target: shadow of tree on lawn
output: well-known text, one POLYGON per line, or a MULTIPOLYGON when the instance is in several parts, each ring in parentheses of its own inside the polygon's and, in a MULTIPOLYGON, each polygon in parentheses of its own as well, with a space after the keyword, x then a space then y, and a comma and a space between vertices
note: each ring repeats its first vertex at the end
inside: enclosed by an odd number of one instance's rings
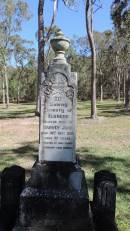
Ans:
POLYGON ((111 117, 126 116, 130 116, 130 110, 127 111, 123 109, 118 110, 114 109, 116 110, 110 110, 102 111, 100 114, 105 117, 111 117))
POLYGON ((14 149, 12 149, 12 152, 18 155, 22 155, 31 156, 29 155, 36 157, 34 156, 38 155, 38 148, 36 147, 36 143, 30 142, 18 148, 14 149))
POLYGON ((9 119, 24 118, 30 118, 35 117, 35 110, 33 109, 28 109, 21 111, 16 111, 18 110, 14 111, 10 111, 4 112, 0 114, 0 120, 5 119, 9 119))
MULTIPOLYGON (((129 170, 127 169, 130 169, 130 158, 128 159, 118 157, 108 156, 99 156, 90 153, 89 149, 83 148, 77 150, 77 154, 79 154, 80 158, 80 163, 83 168, 87 171, 88 168, 91 168, 95 172, 102 170, 107 170, 116 173, 117 177, 118 185, 118 190, 116 190, 120 193, 126 194, 130 193, 130 185, 124 182, 121 182, 121 180, 119 176, 118 177, 118 172, 120 171, 124 172, 129 170), (121 166, 122 164, 122 169, 117 169, 121 166)), ((88 185, 90 189, 93 189, 93 177, 91 177, 87 178, 88 185)), ((128 177, 127 174, 126 177, 128 177)))
MULTIPOLYGON (((81 148, 77 150, 77 153, 80 157, 80 164, 87 172, 87 169, 93 169, 93 172, 99 171, 104 169, 115 172, 115 174, 117 170, 117 179, 119 184, 118 187, 118 192, 121 193, 126 194, 130 193, 130 188, 128 184, 124 182, 125 183, 121 182, 121 180, 118 176, 118 171, 124 171, 124 172, 130 169, 130 158, 128 159, 118 157, 108 156, 98 156, 94 154, 90 154, 92 153, 87 149, 85 148, 81 148), (118 168, 118 164, 119 164, 119 168, 121 164, 122 165, 122 169, 116 169, 118 168), (116 168, 112 168, 115 164, 116 168)), ((11 149, 0 153, 1 157, 0 164, 0 169, 2 166, 6 167, 13 164, 13 163, 16 164, 19 157, 24 156, 33 158, 34 162, 37 160, 38 156, 38 141, 33 142, 23 143, 23 145, 22 146, 15 149, 11 149)), ((87 181, 89 188, 93 189, 93 180, 94 176, 90 177, 87 177, 87 181)), ((31 169, 27 169, 26 171, 27 175, 30 173, 31 169)), ((26 157, 25 160, 26 162, 26 157)))
MULTIPOLYGON (((0 164, 0 169, 5 169, 3 168, 8 167, 12 165, 18 164, 20 158, 25 156, 25 163, 27 160, 27 158, 36 161, 38 156, 38 141, 33 142, 23 143, 22 146, 19 147, 14 149, 15 148, 4 150, 0 150, 0 157, 1 155, 0 164)), ((26 169, 26 173, 27 172, 29 173, 31 169, 26 169)))
MULTIPOLYGON (((98 113, 97 113, 99 117, 102 116, 107 117, 111 117, 126 116, 130 116, 130 110, 126 111, 124 107, 124 104, 122 103, 118 104, 114 103, 107 103, 103 102, 105 103, 97 103, 97 109, 98 113)), ((84 110, 86 110, 87 114, 89 109, 89 112, 91 108, 90 105, 82 105, 79 107, 78 105, 78 110, 79 112, 78 117, 82 117, 79 119, 90 119, 92 118, 88 115, 84 116, 81 112, 84 110)))

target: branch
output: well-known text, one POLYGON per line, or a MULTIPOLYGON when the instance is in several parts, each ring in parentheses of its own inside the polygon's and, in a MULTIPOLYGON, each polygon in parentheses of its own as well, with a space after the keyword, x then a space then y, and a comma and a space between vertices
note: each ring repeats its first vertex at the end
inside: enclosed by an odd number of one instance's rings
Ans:
MULTIPOLYGON (((77 3, 73 4, 75 3, 69 4, 68 4, 66 0, 63 0, 64 5, 70 10, 77 12, 78 10, 77 8, 76 10, 76 6, 78 8, 77 6, 79 6, 75 4, 77 3), (75 8, 71 8, 71 5, 75 7, 75 8)), ((73 2, 74 2, 74 1, 73 0, 73 2)))
POLYGON ((48 48, 46 56, 46 61, 48 58, 51 47, 51 44, 49 44, 49 48, 48 48))
POLYGON ((102 5, 101 0, 98 0, 99 4, 96 3, 96 0, 94 2, 94 3, 97 8, 95 9, 94 14, 100 9, 101 9, 103 4, 102 5))
POLYGON ((48 42, 49 38, 50 38, 51 30, 55 21, 57 13, 58 5, 58 0, 52 0, 54 1, 53 6, 53 15, 50 27, 49 28, 46 38, 46 42, 48 42))

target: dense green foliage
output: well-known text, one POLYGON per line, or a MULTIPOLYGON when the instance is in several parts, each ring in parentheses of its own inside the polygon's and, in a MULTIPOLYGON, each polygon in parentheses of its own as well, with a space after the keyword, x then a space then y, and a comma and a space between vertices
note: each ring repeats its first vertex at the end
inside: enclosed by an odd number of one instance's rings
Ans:
POLYGON ((16 0, 0 0, 0 58, 0 79, 1 91, 0 98, 4 105, 9 106, 9 101, 17 100, 19 103, 20 98, 25 100, 29 99, 34 100, 35 98, 36 72, 35 51, 32 47, 32 42, 26 40, 20 37, 19 33, 22 29, 22 23, 25 21, 30 19, 31 15, 30 15, 28 3, 26 1, 16 0))
MULTIPOLYGON (((129 53, 124 47, 128 45, 126 40, 121 48, 121 45, 122 40, 114 32, 110 31, 106 31, 103 33, 95 32, 94 34, 96 47, 97 57, 97 98, 103 99, 110 98, 116 99, 119 101, 124 98, 125 99, 125 86, 126 77, 128 74, 128 67, 129 53)), ((75 52, 69 55, 69 59, 72 65, 74 71, 78 71, 78 95, 79 99, 90 99, 91 93, 90 83, 91 77, 91 65, 89 51, 89 47, 86 46, 87 42, 87 38, 74 38, 72 44, 72 48, 73 46, 75 52)))

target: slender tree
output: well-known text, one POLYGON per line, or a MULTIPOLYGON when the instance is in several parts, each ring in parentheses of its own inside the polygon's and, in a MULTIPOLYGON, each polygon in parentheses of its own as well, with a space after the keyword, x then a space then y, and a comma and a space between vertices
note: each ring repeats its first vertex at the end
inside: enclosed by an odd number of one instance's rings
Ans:
POLYGON ((126 86, 125 99, 125 110, 128 111, 129 110, 130 96, 130 71, 128 71, 126 78, 126 86))
MULTIPOLYGON (((30 17, 30 15, 28 9, 28 5, 26 1, 22 0, 11 0, 13 1, 7 0, 1 0, 0 3, 0 13, 1 11, 0 18, 0 41, 3 53, 2 51, 1 55, 3 56, 4 64, 3 69, 3 73, 5 80, 6 98, 6 102, 7 108, 9 105, 9 92, 7 68, 9 59, 10 59, 12 53, 11 40, 11 39, 13 35, 21 30, 22 23, 24 20, 28 20, 30 17)), ((0 50, 1 52, 1 48, 0 50)))
POLYGON ((25 70, 26 65, 32 56, 35 51, 35 49, 33 48, 31 48, 32 42, 24 39, 22 38, 18 35, 14 36, 12 36, 12 40, 11 38, 13 49, 13 54, 16 66, 18 71, 17 72, 17 103, 19 103, 20 99, 21 84, 21 80, 23 76, 23 73, 25 70), (29 44, 29 49, 28 47, 29 44))
MULTIPOLYGON (((6 104, 5 93, 5 80, 3 76, 2 77, 2 98, 4 109, 6 104)), ((2 74, 2 73, 1 72, 1 74, 2 74)))
POLYGON ((39 115, 40 109, 40 85, 42 80, 42 76, 44 76, 45 70, 45 46, 47 42, 49 39, 51 31, 52 28, 55 20, 57 9, 58 0, 53 0, 53 15, 51 23, 45 38, 45 33, 44 16, 44 0, 39 0, 38 9, 38 73, 37 90, 37 98, 36 111, 36 115, 39 115))
MULTIPOLYGON (((59 0, 53 0, 53 15, 51 21, 50 27, 49 27, 45 37, 45 33, 44 16, 44 1, 46 0, 39 0, 38 5, 38 73, 37 90, 37 100, 36 111, 36 115, 40 116, 39 115, 40 109, 40 85, 42 80, 42 76, 44 76, 45 70, 45 47, 50 38, 51 32, 53 29, 53 28, 55 21, 57 13, 58 5, 59 0)), ((64 2, 65 6, 67 6, 72 7, 70 6, 74 5, 74 0, 63 0, 63 4, 64 2)))
MULTIPOLYGON (((130 83, 129 79, 130 73, 129 63, 130 53, 130 46, 129 42, 130 26, 129 28, 130 22, 130 4, 129 6, 130 1, 128 0, 114 0, 111 9, 111 14, 112 18, 115 28, 115 32, 117 39, 118 37, 118 42, 120 46, 120 52, 119 56, 121 61, 118 66, 117 75, 118 73, 118 83, 120 82, 121 84, 120 77, 121 75, 122 77, 123 87, 125 102, 125 107, 127 111, 128 109, 130 99, 129 101, 130 94, 129 93, 130 83), (122 76, 125 75, 124 77, 122 76)), ((120 96, 120 90, 119 88, 118 93, 120 96)), ((119 48, 118 51, 119 53, 119 48)))
POLYGON ((86 18, 86 28, 91 51, 92 59, 91 66, 92 64, 91 75, 91 117, 92 119, 96 119, 97 115, 96 102, 96 52, 94 40, 93 31, 93 1, 91 0, 86 0, 86 12, 85 10, 86 18))
POLYGON ((9 106, 9 97, 8 82, 8 78, 6 65, 7 59, 6 61, 7 51, 4 47, 0 47, 0 60, 1 68, 2 82, 3 98, 3 102, 4 108, 6 104, 6 108, 7 107, 9 106))
POLYGON ((44 14, 43 16, 44 12, 44 0, 39 0, 38 7, 38 73, 37 90, 37 98, 36 111, 36 115, 39 115, 40 105, 40 86, 42 73, 44 73, 44 45, 45 47, 44 42, 45 42, 44 39, 44 14))

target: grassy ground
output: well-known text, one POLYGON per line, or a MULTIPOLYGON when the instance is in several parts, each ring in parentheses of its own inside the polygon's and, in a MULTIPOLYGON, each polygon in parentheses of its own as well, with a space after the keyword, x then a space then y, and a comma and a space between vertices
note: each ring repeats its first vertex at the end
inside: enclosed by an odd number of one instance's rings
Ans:
MULTIPOLYGON (((98 103, 98 112, 99 118, 93 122, 89 117, 90 111, 90 102, 78 102, 78 106, 77 111, 78 115, 77 136, 77 153, 79 153, 81 160, 81 164, 85 171, 90 193, 92 199, 93 177, 96 170, 107 169, 117 173, 118 182, 117 205, 116 217, 119 228, 120 231, 130 231, 130 112, 125 113, 121 104, 117 104, 113 101, 106 101, 102 103, 98 103)), ((0 108, 0 170, 15 163, 25 167, 28 173, 36 158, 38 151, 38 119, 36 118, 34 113, 35 109, 35 105, 25 104, 16 105, 12 104, 9 109, 3 109, 1 104, 0 108)))

